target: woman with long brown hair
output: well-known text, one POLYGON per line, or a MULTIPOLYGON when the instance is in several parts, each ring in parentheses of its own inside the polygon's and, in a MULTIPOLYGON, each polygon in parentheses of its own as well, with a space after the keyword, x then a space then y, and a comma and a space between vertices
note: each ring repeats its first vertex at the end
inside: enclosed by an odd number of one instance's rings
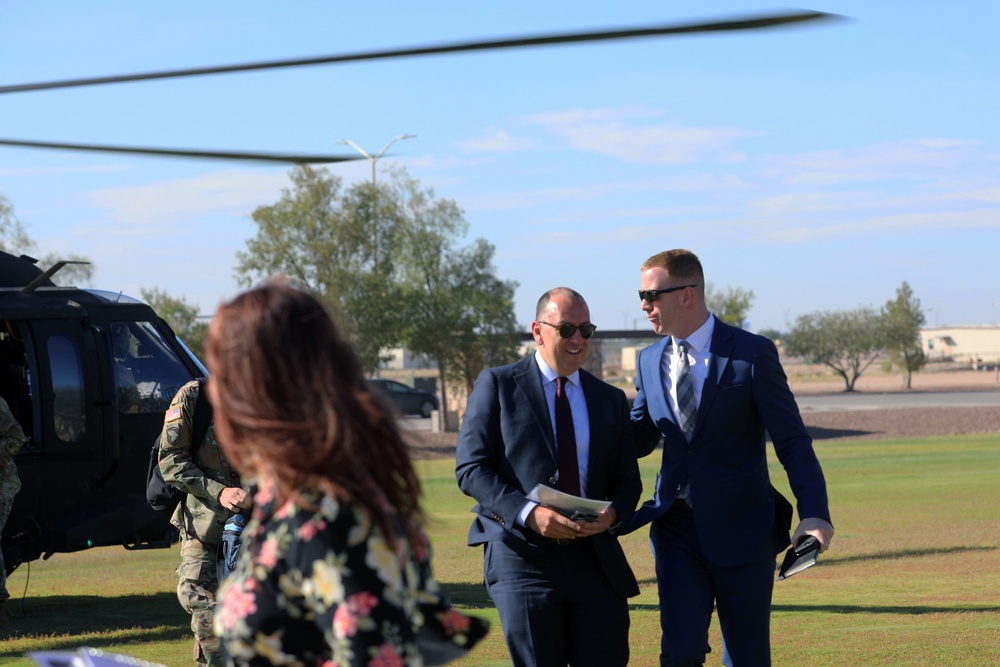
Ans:
POLYGON ((278 277, 221 305, 209 327, 206 348, 209 371, 208 394, 215 408, 215 425, 225 456, 256 489, 252 518, 244 531, 239 563, 221 587, 215 625, 231 665, 417 665, 440 663, 453 648, 460 653, 486 635, 487 623, 452 610, 431 578, 429 544, 422 530, 421 486, 390 408, 366 382, 360 362, 317 297, 278 277), (446 647, 445 654, 432 655, 431 646, 446 647))

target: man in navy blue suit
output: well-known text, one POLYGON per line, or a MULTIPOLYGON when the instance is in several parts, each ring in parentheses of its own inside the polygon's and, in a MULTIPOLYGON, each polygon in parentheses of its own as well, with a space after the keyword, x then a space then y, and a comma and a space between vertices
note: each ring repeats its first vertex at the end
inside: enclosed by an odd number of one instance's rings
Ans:
POLYGON ((648 524, 656 563, 662 633, 660 665, 682 667, 704 664, 712 609, 716 606, 727 652, 734 667, 762 667, 770 665, 770 610, 776 555, 790 545, 791 505, 771 486, 766 459, 766 441, 768 434, 795 496, 800 522, 791 540, 807 534, 815 536, 825 551, 833 536, 824 477, 771 340, 728 325, 711 315, 705 303, 705 279, 699 259, 688 250, 671 250, 654 255, 643 264, 639 293, 642 307, 655 332, 665 338, 640 352, 636 373, 637 394, 631 415, 636 427, 636 447, 640 457, 649 454, 663 438, 662 463, 653 497, 636 512, 623 533, 648 524))
POLYGON ((640 498, 641 486, 626 394, 582 370, 596 326, 591 323, 589 309, 583 297, 569 288, 554 288, 539 298, 531 328, 538 349, 535 355, 513 364, 484 370, 477 379, 463 419, 457 447, 456 474, 460 489, 478 502, 467 542, 471 546, 484 545, 485 585, 498 610, 512 662, 516 667, 622 667, 628 663, 629 597, 638 595, 638 584, 614 533, 629 521, 640 498), (572 518, 528 500, 527 495, 539 482, 580 497, 612 501, 610 506, 590 521, 572 518))

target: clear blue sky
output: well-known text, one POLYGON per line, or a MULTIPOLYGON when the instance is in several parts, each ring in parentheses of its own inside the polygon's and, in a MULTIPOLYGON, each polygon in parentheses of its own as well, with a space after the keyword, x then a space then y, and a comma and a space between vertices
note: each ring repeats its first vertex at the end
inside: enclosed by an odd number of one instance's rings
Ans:
MULTIPOLYGON (((932 324, 1000 324, 997 268, 1000 251, 1000 2, 984 0, 951 5, 921 0, 887 2, 830 0, 796 7, 845 15, 849 20, 770 30, 302 68, 0 96, 0 138, 317 153, 351 152, 336 140, 349 138, 373 153, 404 131, 418 136, 394 145, 378 169, 393 161, 464 209, 472 238, 484 237, 496 246, 498 274, 517 281, 516 314, 526 326, 539 293, 562 283, 582 291, 600 328, 645 327, 637 296, 640 263, 655 251, 684 246, 700 255, 711 284, 754 290, 750 327, 786 330, 800 313, 883 305, 908 280, 932 324)), ((751 15, 788 7, 740 2, 274 2, 221 0, 216 2, 89 2, 6 3, 0 11, 0 85, 348 52, 558 31, 591 30, 751 15)), ((237 292, 234 255, 255 232, 251 211, 277 200, 288 176, 285 167, 0 148, 0 189, 43 252, 77 252, 96 261, 95 286, 138 296, 140 287, 157 287, 199 305, 206 314, 237 292)), ((330 167, 348 183, 369 177, 368 162, 330 167)))

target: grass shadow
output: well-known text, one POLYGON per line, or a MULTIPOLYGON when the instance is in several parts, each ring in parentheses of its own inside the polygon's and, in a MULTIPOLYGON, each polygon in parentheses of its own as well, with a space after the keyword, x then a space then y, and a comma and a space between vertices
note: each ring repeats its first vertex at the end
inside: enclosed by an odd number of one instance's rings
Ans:
POLYGON ((441 589, 454 605, 466 608, 491 608, 495 605, 489 597, 485 587, 482 583, 472 583, 464 582, 462 583, 441 583, 441 589))
POLYGON ((917 557, 958 554, 967 553, 999 551, 1000 547, 990 546, 957 546, 953 547, 918 549, 905 549, 897 551, 886 551, 869 554, 864 554, 825 559, 821 562, 825 566, 847 565, 859 562, 889 560, 917 557))
POLYGON ((807 426, 806 427, 810 437, 814 440, 834 439, 872 435, 875 431, 870 431, 840 428, 828 428, 816 426, 807 426))
MULTIPOLYGON (((122 640, 116 633, 127 630, 130 634, 130 642, 141 643, 178 641, 190 636, 190 617, 180 606, 175 594, 166 592, 147 595, 130 595, 118 597, 105 597, 85 595, 37 597, 7 601, 14 621, 3 637, 7 639, 45 637, 46 650, 77 649, 81 644, 80 636, 87 635, 86 645, 97 648, 121 644, 122 640), (55 633, 67 636, 63 639, 51 636, 55 633)), ((23 651, 4 649, 0 641, 0 664, 6 658, 23 657, 23 651)))

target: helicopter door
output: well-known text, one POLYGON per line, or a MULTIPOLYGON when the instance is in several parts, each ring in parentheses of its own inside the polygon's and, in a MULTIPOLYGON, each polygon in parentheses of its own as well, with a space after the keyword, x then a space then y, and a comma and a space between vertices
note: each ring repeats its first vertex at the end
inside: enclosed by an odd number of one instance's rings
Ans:
POLYGON ((103 451, 104 433, 101 415, 90 408, 95 405, 100 405, 104 399, 97 368, 97 362, 92 343, 84 334, 88 331, 81 322, 70 320, 36 320, 31 324, 37 369, 37 386, 32 387, 35 405, 40 405, 40 433, 36 433, 36 444, 47 459, 67 459, 84 462, 81 472, 86 474, 99 473, 104 463, 103 451))

